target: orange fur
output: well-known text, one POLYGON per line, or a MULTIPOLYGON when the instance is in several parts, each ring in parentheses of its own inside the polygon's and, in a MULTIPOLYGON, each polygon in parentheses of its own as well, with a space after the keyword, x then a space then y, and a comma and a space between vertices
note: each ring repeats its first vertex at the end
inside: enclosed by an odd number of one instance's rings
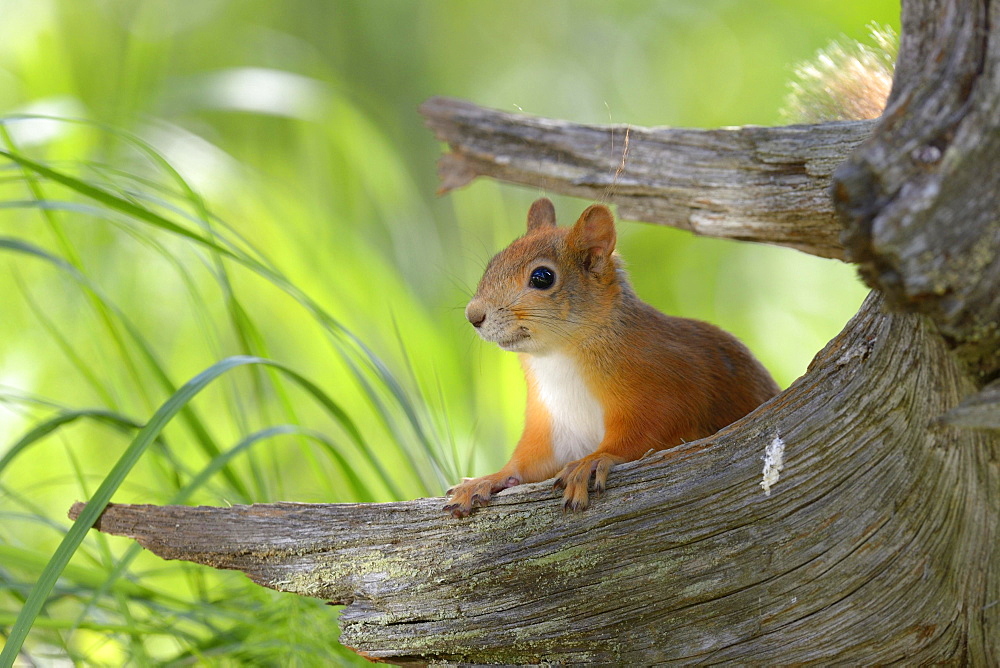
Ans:
POLYGON ((735 337, 706 322, 667 316, 641 301, 634 293, 615 253, 614 217, 604 205, 589 206, 572 228, 556 228, 552 204, 543 198, 533 205, 528 217, 528 232, 492 259, 465 314, 483 338, 520 353, 528 387, 525 429, 508 464, 496 474, 469 480, 453 488, 447 510, 458 517, 468 515, 476 505, 485 505, 496 492, 511 485, 543 480, 557 474, 554 486, 564 488, 564 508, 582 511, 589 503, 588 488, 593 477, 595 492, 603 492, 611 466, 643 457, 650 450, 660 450, 710 435, 742 417, 779 391, 769 373, 735 337), (551 366, 557 370, 555 378, 584 384, 573 393, 548 392, 560 415, 559 427, 572 447, 589 432, 576 433, 570 421, 579 407, 557 404, 569 397, 593 398, 603 411, 603 437, 585 449, 589 454, 572 461, 560 461, 555 441, 556 423, 528 360, 530 355, 559 356, 551 366), (531 282, 538 268, 548 268, 555 276, 550 286, 540 287, 531 282))

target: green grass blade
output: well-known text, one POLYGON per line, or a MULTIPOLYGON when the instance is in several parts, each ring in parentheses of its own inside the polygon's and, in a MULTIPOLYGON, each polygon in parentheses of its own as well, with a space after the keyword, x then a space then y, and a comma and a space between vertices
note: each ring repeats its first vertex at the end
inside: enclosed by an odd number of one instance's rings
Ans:
POLYGON ((227 257, 237 257, 233 251, 218 244, 210 238, 204 237, 156 213, 127 200, 90 184, 82 180, 52 169, 11 151, 0 150, 0 155, 43 177, 66 187, 113 210, 189 239, 227 257))
POLYGON ((193 378, 159 408, 147 425, 143 427, 107 476, 67 533, 35 584, 13 626, 0 656, 0 668, 9 668, 13 663, 35 619, 43 607, 58 578, 81 543, 131 469, 167 423, 202 389, 220 375, 233 368, 249 364, 268 363, 258 358, 237 357, 224 359, 193 378))
MULTIPOLYGON (((147 342, 138 330, 131 322, 82 272, 69 262, 30 243, 20 239, 8 237, 0 237, 0 249, 6 249, 39 258, 52 264, 69 274, 75 281, 110 309, 119 319, 125 329, 134 341, 156 379, 169 395, 175 394, 177 389, 147 342)), ((220 451, 205 426, 192 409, 185 405, 180 416, 192 432, 196 441, 211 459, 218 456, 220 451)), ((245 499, 253 498, 248 489, 231 469, 225 469, 224 474, 232 488, 245 499)))
POLYGON ((359 429, 343 409, 315 384, 297 372, 281 364, 271 361, 266 362, 279 369, 291 378, 317 400, 338 423, 368 462, 378 473, 380 478, 397 498, 401 498, 402 492, 394 482, 392 477, 373 454, 370 448, 366 446, 359 429))
POLYGON ((196 491, 238 455, 260 441, 282 435, 298 435, 315 441, 324 447, 324 449, 344 472, 354 489, 352 491, 355 497, 372 496, 330 439, 318 432, 294 425, 276 425, 251 434, 210 462, 177 493, 170 501, 171 505, 183 503, 196 491))
POLYGON ((82 418, 89 418, 104 422, 113 426, 120 428, 124 431, 139 429, 142 425, 126 417, 112 411, 101 409, 83 409, 65 411, 45 421, 38 424, 11 446, 0 460, 0 479, 4 470, 16 456, 31 445, 63 426, 82 418))
MULTIPOLYGON (((37 627, 50 629, 67 630, 79 628, 107 633, 131 633, 136 631, 135 627, 124 625, 91 622, 75 625, 72 621, 53 618, 39 618, 36 622, 37 627)), ((153 634, 171 635, 175 633, 174 629, 158 627, 153 625, 147 625, 142 629, 142 633, 153 634)), ((15 622, 15 616, 6 614, 0 614, 0 626, 8 626, 15 622)))
POLYGON ((18 273, 15 278, 19 291, 33 314, 62 352, 84 379, 103 401, 106 406, 117 409, 118 405, 113 389, 101 379, 91 364, 81 356, 68 338, 64 336, 56 323, 47 315, 42 307, 34 298, 31 290, 21 279, 18 273))
MULTIPOLYGON (((6 567, 15 567, 33 571, 40 570, 46 561, 45 557, 36 552, 14 546, 0 544, 0 559, 6 567)), ((110 588, 115 592, 134 598, 154 599, 175 604, 183 604, 181 600, 164 591, 155 590, 137 583, 126 580, 122 580, 112 584, 110 588)), ((61 575, 74 583, 88 589, 95 589, 107 580, 106 575, 103 571, 93 568, 68 564, 61 575)))

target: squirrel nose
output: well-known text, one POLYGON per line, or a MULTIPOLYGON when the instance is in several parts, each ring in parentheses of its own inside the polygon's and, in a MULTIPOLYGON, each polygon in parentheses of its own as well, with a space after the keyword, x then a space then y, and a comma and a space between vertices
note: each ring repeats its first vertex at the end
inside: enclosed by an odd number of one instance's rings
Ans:
POLYGON ((465 311, 466 317, 471 324, 478 329, 482 325, 486 318, 486 310, 474 301, 469 303, 465 311))

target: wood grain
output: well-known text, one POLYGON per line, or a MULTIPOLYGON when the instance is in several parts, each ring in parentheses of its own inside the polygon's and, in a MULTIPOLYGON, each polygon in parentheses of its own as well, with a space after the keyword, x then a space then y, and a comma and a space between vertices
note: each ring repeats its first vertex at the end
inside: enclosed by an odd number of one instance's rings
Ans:
POLYGON ((438 165, 442 192, 460 187, 480 175, 618 205, 618 217, 673 226, 702 235, 778 244, 824 257, 844 258, 839 226, 829 196, 832 172, 872 131, 875 121, 856 121, 780 127, 744 127, 707 130, 584 125, 487 109, 459 100, 433 97, 420 107, 428 126, 451 148, 438 165))

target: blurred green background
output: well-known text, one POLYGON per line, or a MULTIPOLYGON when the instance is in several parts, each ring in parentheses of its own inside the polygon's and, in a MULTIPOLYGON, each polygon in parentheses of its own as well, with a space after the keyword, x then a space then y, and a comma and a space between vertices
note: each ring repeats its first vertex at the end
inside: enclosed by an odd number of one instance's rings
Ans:
MULTIPOLYGON (((0 577, 0 633, 6 634, 70 525, 65 513, 72 501, 90 498, 142 426, 187 380, 230 355, 257 354, 293 369, 318 387, 305 389, 282 370, 248 366, 222 374, 170 421, 114 494, 115 502, 224 504, 275 501, 379 501, 438 495, 461 475, 490 473, 503 464, 519 434, 525 393, 515 357, 478 341, 461 312, 487 259, 522 231, 527 207, 542 191, 482 181, 442 198, 435 198, 438 145, 415 110, 430 95, 458 96, 486 106, 583 122, 707 127, 776 123, 793 66, 836 37, 864 39, 871 20, 898 28, 898 4, 890 1, 760 0, 457 2, 199 0, 0 0, 0 149, 51 167, 54 175, 0 156, 0 436, 0 577)), ((336 644, 336 608, 258 588, 242 576, 136 554, 128 540, 89 535, 74 555, 24 643, 25 662, 64 659, 91 664, 256 663, 307 665, 358 660, 336 644)), ((741 336, 786 387, 855 311, 865 293, 849 266, 784 249, 705 239, 667 228, 626 222, 619 225, 620 244, 640 296, 668 313, 709 320, 741 336)), ((573 221, 588 202, 555 197, 563 223, 573 221)))

